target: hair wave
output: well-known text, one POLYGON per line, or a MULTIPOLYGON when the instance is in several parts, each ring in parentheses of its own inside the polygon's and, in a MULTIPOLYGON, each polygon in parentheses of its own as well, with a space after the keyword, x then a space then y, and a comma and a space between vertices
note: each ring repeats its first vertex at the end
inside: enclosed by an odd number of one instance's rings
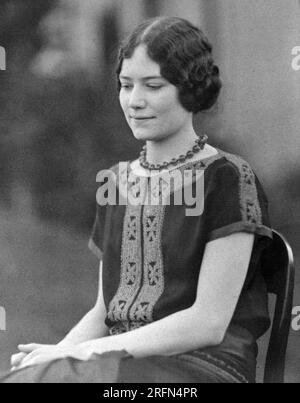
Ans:
POLYGON ((179 99, 183 107, 190 112, 196 113, 210 109, 217 102, 222 85, 219 68, 214 62, 212 55, 212 47, 202 30, 185 19, 174 17, 160 17, 145 21, 136 28, 129 37, 125 39, 120 48, 117 69, 116 69, 118 84, 118 88, 120 91, 120 84, 119 77, 124 59, 131 58, 136 48, 142 44, 146 45, 149 57, 160 65, 162 76, 179 89, 179 99))

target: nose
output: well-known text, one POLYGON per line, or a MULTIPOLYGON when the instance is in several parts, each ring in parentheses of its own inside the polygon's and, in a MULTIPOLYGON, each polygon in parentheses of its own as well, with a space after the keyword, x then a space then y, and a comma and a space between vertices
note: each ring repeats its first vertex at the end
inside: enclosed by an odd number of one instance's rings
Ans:
POLYGON ((130 94, 129 101, 129 107, 133 109, 140 109, 145 108, 146 105, 146 101, 143 90, 137 86, 134 86, 130 94))

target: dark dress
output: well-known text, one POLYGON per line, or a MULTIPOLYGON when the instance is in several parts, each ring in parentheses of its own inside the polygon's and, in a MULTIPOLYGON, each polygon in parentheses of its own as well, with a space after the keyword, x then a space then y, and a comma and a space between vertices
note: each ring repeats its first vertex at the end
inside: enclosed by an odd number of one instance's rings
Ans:
MULTIPOLYGON (((97 206, 97 215, 89 247, 103 260, 103 286, 105 303, 108 311, 106 322, 111 334, 126 332, 191 306, 195 301, 200 268, 206 243, 213 240, 241 231, 255 234, 255 240, 247 276, 237 307, 223 343, 219 346, 186 353, 180 356, 185 359, 201 360, 224 369, 241 380, 254 381, 257 351, 256 341, 268 328, 270 323, 268 311, 266 286, 260 268, 260 253, 271 242, 272 236, 268 214, 268 204, 266 196, 258 179, 248 163, 238 156, 217 149, 218 153, 201 161, 187 163, 175 170, 182 172, 188 170, 193 171, 192 190, 196 195, 196 170, 204 172, 204 192, 198 196, 204 198, 203 213, 198 215, 187 215, 187 204, 175 205, 176 186, 171 189, 170 205, 115 205, 97 206)), ((121 167, 118 165, 113 167, 117 189, 116 200, 120 200, 120 193, 125 193, 121 183, 126 168, 129 185, 128 189, 132 196, 140 197, 142 185, 139 176, 134 175, 129 163, 121 167)), ((151 183, 151 192, 156 193, 157 189, 151 183)))
MULTIPOLYGON (((263 249, 271 242, 272 234, 268 214, 268 202, 259 180, 247 162, 238 156, 217 149, 217 154, 200 161, 188 162, 178 168, 174 168, 173 173, 190 171, 189 179, 180 184, 173 182, 167 189, 170 203, 134 203, 133 200, 141 200, 142 195, 153 195, 161 201, 161 191, 164 185, 163 177, 154 185, 149 179, 145 180, 134 174, 129 163, 121 163, 111 168, 111 179, 116 185, 116 202, 100 206, 98 198, 96 218, 89 246, 103 261, 103 291, 107 312, 106 323, 112 335, 130 331, 189 307, 195 302, 199 274, 205 246, 207 242, 238 232, 246 232, 256 234, 247 275, 237 306, 224 340, 219 346, 196 350, 170 357, 155 356, 142 359, 120 356, 117 369, 111 377, 111 382, 217 382, 255 382, 257 339, 266 332, 270 324, 268 310, 266 286, 260 267, 260 256, 263 249), (197 199, 201 198, 202 208, 199 215, 187 213, 187 209, 196 208, 196 203, 176 203, 178 194, 186 202, 184 191, 189 187, 197 199)), ((101 376, 96 376, 98 361, 82 363, 69 359, 46 365, 48 369, 55 365, 62 374, 67 369, 70 380, 81 381, 80 373, 87 373, 83 368, 96 368, 89 382, 101 382, 101 376)), ((31 369, 36 372, 30 379, 43 382, 48 380, 36 369, 31 369)), ((98 187, 104 189, 105 181, 98 187)))

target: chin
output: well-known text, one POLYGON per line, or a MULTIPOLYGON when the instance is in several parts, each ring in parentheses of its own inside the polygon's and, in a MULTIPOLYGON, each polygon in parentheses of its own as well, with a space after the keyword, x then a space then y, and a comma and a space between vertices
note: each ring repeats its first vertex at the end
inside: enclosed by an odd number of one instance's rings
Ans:
POLYGON ((148 132, 140 130, 134 130, 133 133, 134 136, 137 140, 142 141, 152 141, 159 140, 159 136, 156 134, 152 133, 152 134, 148 132))
POLYGON ((134 128, 134 131, 132 128, 132 132, 135 138, 140 141, 157 141, 157 142, 161 141, 167 137, 168 137, 168 134, 166 133, 159 132, 147 130, 139 129, 134 128))

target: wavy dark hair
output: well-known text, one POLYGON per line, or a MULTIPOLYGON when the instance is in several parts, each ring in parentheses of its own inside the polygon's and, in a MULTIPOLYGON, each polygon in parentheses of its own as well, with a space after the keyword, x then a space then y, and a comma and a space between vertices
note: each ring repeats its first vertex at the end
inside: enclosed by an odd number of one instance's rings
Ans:
POLYGON ((121 87, 119 77, 124 59, 131 58, 136 48, 142 44, 146 45, 148 54, 151 59, 160 65, 161 69, 161 75, 172 84, 176 86, 179 90, 179 100, 184 108, 190 112, 196 113, 210 109, 217 101, 222 85, 219 73, 219 69, 215 64, 212 55, 212 47, 203 31, 185 19, 174 17, 160 17, 148 20, 139 25, 125 41, 120 46, 117 69, 116 68, 119 92, 121 87))

